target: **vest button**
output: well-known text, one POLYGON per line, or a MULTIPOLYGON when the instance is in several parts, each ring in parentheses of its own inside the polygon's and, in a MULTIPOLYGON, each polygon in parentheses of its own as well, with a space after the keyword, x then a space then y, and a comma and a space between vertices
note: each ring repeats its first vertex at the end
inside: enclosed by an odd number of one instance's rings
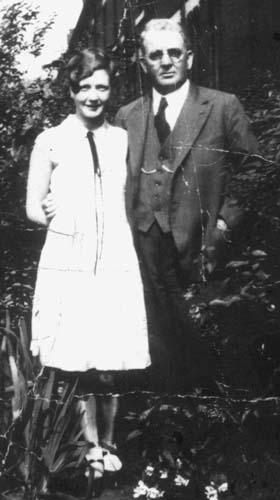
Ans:
POLYGON ((159 155, 158 158, 161 163, 164 159, 163 155, 159 155))

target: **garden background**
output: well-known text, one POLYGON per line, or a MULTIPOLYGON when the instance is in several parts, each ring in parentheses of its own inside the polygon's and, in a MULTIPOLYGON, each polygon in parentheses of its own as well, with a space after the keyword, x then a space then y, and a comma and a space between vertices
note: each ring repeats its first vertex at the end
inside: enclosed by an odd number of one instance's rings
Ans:
POLYGON ((245 215, 238 233, 234 234, 223 277, 203 285, 194 299, 193 310, 202 338, 211 345, 219 362, 219 372, 210 389, 198 386, 188 395, 155 394, 148 391, 122 394, 118 441, 124 462, 123 472, 116 478, 108 477, 101 498, 130 499, 135 495, 139 498, 191 499, 216 498, 278 500, 280 492, 280 437, 279 433, 280 383, 280 336, 279 332, 280 290, 279 234, 280 84, 280 7, 275 0, 234 0, 169 1, 85 0, 75 28, 69 35, 67 51, 45 68, 43 76, 28 81, 17 63, 18 57, 25 49, 37 58, 44 49, 44 36, 52 29, 54 18, 35 29, 32 40, 26 41, 25 34, 31 24, 36 26, 39 10, 21 2, 10 2, 2 14, 0 38, 0 191, 0 252, 1 258, 0 291, 0 454, 1 461, 0 490, 3 498, 91 498, 94 492, 84 464, 85 446, 73 408, 75 400, 74 389, 66 384, 57 384, 52 373, 40 377, 29 354, 30 330, 30 313, 38 259, 46 231, 27 222, 25 214, 25 195, 29 156, 35 136, 44 128, 58 123, 72 108, 63 71, 64 63, 77 48, 96 44, 106 48, 115 62, 116 72, 110 118, 121 104, 144 92, 147 84, 139 67, 136 40, 137 32, 146 20, 155 16, 181 16, 192 30, 197 56, 192 78, 198 83, 236 93, 243 103, 260 145, 262 164, 260 169, 238 172, 231 187, 243 206, 245 215))

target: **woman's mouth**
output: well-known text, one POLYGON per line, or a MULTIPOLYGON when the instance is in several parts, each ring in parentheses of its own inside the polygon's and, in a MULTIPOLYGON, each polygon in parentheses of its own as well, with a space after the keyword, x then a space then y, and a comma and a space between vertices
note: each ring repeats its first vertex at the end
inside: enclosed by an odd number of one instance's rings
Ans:
POLYGON ((86 104, 87 109, 91 111, 98 111, 96 110, 100 109, 101 105, 101 103, 95 103, 97 104, 87 105, 86 104))

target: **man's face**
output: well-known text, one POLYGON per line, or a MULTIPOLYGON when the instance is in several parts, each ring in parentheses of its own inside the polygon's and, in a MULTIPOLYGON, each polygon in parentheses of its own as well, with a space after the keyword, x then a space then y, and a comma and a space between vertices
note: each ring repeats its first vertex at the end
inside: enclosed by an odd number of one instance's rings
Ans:
POLYGON ((76 113, 81 120, 87 125, 90 125, 103 119, 105 106, 109 100, 110 94, 110 81, 108 73, 102 69, 98 69, 90 76, 84 79, 79 82, 79 89, 77 93, 71 92, 71 96, 75 104, 76 109, 76 113))
POLYGON ((180 33, 175 31, 167 30, 150 30, 145 37, 143 45, 144 50, 142 62, 144 69, 150 77, 155 88, 162 94, 166 94, 173 91, 181 86, 187 79, 189 70, 192 65, 193 56, 192 52, 186 49, 184 41, 180 33))

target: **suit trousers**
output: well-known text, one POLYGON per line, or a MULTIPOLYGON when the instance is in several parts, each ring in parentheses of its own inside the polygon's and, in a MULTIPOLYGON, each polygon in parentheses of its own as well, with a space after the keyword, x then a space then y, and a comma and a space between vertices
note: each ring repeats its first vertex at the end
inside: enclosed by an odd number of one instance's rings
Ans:
POLYGON ((149 341, 152 364, 152 380, 155 389, 171 392, 187 392, 197 385, 204 384, 208 376, 208 369, 211 356, 208 349, 200 340, 200 328, 190 319, 187 302, 184 296, 188 283, 182 283, 177 250, 171 233, 163 233, 156 221, 147 232, 138 231, 136 242, 144 288, 149 334, 149 341))

